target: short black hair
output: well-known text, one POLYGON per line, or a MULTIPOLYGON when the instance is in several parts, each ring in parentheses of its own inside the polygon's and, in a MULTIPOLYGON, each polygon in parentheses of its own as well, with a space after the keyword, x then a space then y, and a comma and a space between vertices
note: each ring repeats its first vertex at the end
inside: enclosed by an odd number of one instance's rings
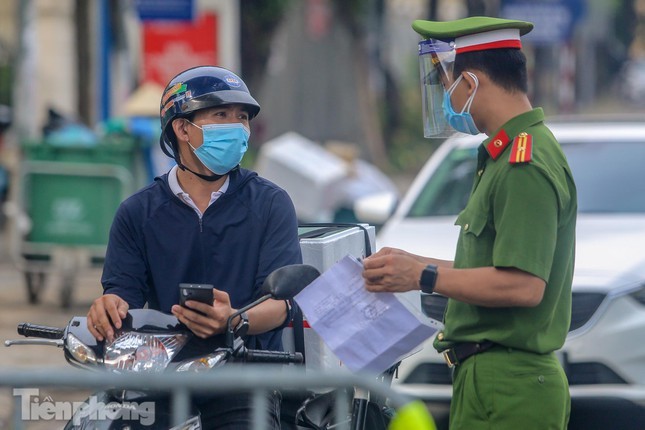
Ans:
POLYGON ((457 54, 455 60, 453 73, 455 78, 465 70, 479 70, 483 72, 495 83, 509 92, 519 92, 528 93, 528 88, 526 58, 524 54, 520 49, 511 48, 493 49, 482 51, 475 51, 457 54))

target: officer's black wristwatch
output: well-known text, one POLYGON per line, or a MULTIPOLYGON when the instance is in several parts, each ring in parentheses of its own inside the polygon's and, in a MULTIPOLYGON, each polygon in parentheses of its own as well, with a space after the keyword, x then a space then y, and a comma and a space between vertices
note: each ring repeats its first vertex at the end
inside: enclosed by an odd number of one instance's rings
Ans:
POLYGON ((249 328, 248 316, 246 312, 243 312, 239 315, 240 319, 234 330, 235 335, 240 337, 244 337, 247 333, 249 328))
POLYGON ((420 287, 422 292, 428 294, 432 294, 434 290, 436 283, 438 274, 437 270, 437 266, 431 264, 426 266, 422 273, 419 281, 420 287))

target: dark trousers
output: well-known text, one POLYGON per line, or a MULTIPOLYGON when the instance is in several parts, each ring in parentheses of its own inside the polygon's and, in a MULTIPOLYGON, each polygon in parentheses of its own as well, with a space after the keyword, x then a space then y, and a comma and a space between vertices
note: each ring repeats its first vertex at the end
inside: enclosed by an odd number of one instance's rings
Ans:
MULTIPOLYGON (((253 425, 253 395, 250 393, 234 393, 226 395, 207 396, 195 398, 194 402, 200 412, 203 429, 210 430, 238 430, 251 429, 253 425)), ((271 430, 280 430, 280 416, 281 396, 279 392, 275 391, 270 391, 267 395, 267 408, 265 411, 265 415, 267 422, 267 428, 271 430)))

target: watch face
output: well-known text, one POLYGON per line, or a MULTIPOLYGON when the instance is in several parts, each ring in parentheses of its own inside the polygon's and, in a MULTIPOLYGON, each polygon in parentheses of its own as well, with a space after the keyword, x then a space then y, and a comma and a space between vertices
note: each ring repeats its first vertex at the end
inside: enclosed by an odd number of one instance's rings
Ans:
POLYGON ((240 320, 234 330, 236 336, 243 337, 245 336, 248 331, 249 326, 248 319, 246 312, 243 312, 240 316, 240 320))
POLYGON ((428 294, 432 294, 436 283, 437 273, 437 266, 433 265, 428 265, 423 271, 421 276, 420 283, 421 288, 422 292, 428 294))

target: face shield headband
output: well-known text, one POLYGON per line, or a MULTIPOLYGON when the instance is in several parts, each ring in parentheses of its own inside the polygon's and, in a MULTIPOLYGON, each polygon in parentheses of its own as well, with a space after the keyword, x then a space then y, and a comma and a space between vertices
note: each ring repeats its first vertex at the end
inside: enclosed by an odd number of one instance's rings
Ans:
POLYGON ((446 120, 442 106, 445 91, 453 82, 453 71, 456 52, 454 46, 454 42, 448 42, 432 39, 420 41, 418 50, 419 56, 424 132, 424 137, 431 138, 449 137, 454 131, 446 120))

